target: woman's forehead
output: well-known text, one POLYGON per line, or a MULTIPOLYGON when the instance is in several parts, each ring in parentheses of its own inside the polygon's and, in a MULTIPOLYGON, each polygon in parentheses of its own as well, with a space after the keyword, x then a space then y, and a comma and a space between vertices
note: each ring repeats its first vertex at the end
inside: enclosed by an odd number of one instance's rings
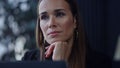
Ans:
POLYGON ((69 9, 70 8, 68 3, 64 0, 42 0, 40 4, 39 5, 39 13, 43 12, 44 11, 52 10, 57 9, 69 9))

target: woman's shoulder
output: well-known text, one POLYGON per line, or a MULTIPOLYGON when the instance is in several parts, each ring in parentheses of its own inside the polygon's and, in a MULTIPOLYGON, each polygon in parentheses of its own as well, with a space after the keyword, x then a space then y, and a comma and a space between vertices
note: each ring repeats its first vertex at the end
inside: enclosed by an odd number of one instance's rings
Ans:
POLYGON ((27 51, 24 55, 22 59, 22 61, 28 61, 35 60, 35 61, 39 60, 40 52, 40 50, 38 49, 32 49, 34 50, 27 51))

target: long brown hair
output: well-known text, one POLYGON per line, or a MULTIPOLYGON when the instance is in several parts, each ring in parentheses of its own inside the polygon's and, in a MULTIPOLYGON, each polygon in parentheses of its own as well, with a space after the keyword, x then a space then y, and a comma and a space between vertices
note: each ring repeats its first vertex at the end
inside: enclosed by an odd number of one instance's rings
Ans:
MULTIPOLYGON (((85 48, 86 49, 85 45, 86 47, 85 40, 85 36, 83 27, 83 23, 81 17, 80 16, 80 12, 78 8, 78 5, 76 0, 65 0, 69 5, 71 9, 71 11, 73 15, 73 17, 76 17, 77 27, 75 31, 74 32, 74 40, 71 53, 69 58, 68 59, 67 64, 68 62, 68 67, 71 68, 85 68, 85 62, 86 54, 85 50, 86 52, 85 48)), ((44 54, 45 52, 45 45, 44 41, 45 43, 44 38, 42 32, 40 28, 40 21, 38 16, 36 27, 36 42, 37 44, 40 49, 40 59, 41 61, 45 60, 44 54)), ((39 5, 42 0, 39 0, 38 7, 39 9, 39 5)))

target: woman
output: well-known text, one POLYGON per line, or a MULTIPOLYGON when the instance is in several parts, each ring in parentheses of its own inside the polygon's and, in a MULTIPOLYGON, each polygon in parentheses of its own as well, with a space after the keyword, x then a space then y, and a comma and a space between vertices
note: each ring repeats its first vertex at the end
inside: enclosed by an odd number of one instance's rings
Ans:
POLYGON ((36 27, 36 38, 37 44, 40 49, 40 60, 50 59, 48 58, 52 57, 53 58, 51 60, 55 61, 64 60, 68 63, 69 67, 74 68, 84 68, 85 60, 85 44, 83 28, 82 23, 80 19, 78 8, 77 9, 76 2, 77 4, 76 0, 40 0, 38 6, 38 21, 36 27))
POLYGON ((74 67, 84 68, 85 58, 85 47, 84 36, 83 32, 82 23, 79 21, 80 19, 77 8, 75 0, 43 0, 39 2, 38 9, 38 16, 39 14, 38 21, 36 31, 37 41, 41 51, 40 51, 41 56, 41 60, 45 60, 43 59, 48 58, 51 56, 52 56, 52 60, 65 60, 71 68, 76 68, 74 67), (45 46, 46 43, 43 42, 45 41, 49 44, 47 49, 46 51, 44 50, 47 45, 45 46), (45 53, 45 58, 44 56, 45 53), (77 36, 78 34, 78 38, 77 36), (44 39, 43 37, 44 35, 44 39), (53 51, 53 55, 52 53, 53 51))
POLYGON ((69 68, 85 68, 86 51, 85 36, 83 28, 83 23, 81 21, 80 15, 78 9, 76 0, 40 0, 38 6, 38 18, 36 28, 36 38, 37 44, 40 50, 41 51, 33 51, 25 54, 23 60, 41 60, 39 61, 48 60, 59 61, 63 60, 67 63, 68 67, 69 68), (29 55, 29 59, 28 57, 29 55))

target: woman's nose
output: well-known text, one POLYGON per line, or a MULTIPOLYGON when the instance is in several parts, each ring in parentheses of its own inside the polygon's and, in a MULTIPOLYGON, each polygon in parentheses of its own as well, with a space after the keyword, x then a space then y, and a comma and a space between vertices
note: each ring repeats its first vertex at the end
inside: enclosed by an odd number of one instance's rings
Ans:
POLYGON ((56 24, 55 17, 50 17, 49 21, 48 22, 48 27, 51 28, 56 27, 56 24))

